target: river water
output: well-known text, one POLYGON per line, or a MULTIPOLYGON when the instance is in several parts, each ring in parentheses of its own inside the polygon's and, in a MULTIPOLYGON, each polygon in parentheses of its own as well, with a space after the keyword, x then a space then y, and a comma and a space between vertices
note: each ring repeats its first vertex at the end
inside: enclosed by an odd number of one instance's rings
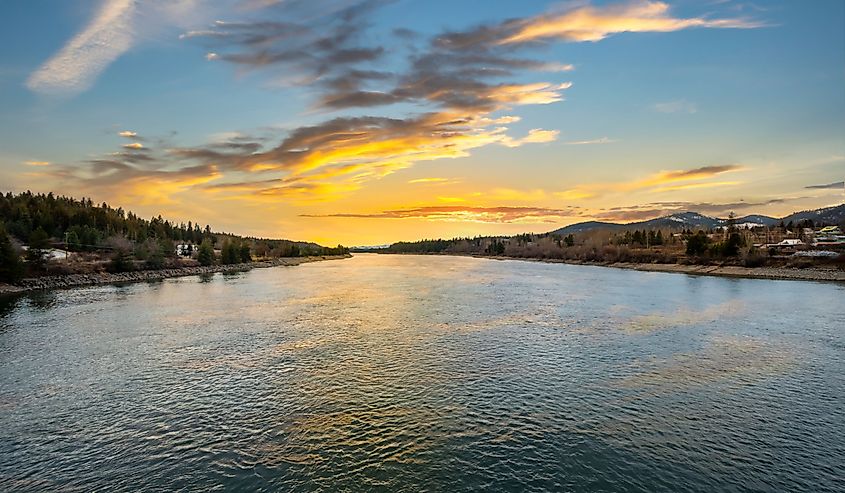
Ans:
POLYGON ((596 267, 436 256, 362 255, 352 259, 148 283, 62 290, 0 300, 0 491, 372 491, 577 491, 581 492, 684 491, 843 491, 845 453, 845 286, 830 283, 712 278, 596 267))

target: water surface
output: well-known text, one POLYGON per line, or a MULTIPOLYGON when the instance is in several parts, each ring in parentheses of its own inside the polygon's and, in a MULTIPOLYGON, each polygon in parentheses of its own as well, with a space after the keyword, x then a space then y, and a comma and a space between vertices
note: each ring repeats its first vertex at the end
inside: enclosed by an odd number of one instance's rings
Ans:
POLYGON ((268 491, 621 491, 842 491, 845 456, 845 287, 836 284, 715 278, 590 267, 453 257, 357 255, 353 259, 149 283, 55 291, 0 301, 0 491, 118 491, 223 490, 268 491))

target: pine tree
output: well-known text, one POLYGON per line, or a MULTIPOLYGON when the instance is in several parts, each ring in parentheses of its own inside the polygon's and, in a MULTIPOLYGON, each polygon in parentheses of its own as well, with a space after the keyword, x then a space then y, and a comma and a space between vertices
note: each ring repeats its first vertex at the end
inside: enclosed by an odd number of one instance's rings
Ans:
POLYGON ((250 248, 249 244, 243 243, 240 247, 239 255, 240 257, 240 262, 244 263, 248 263, 252 261, 251 255, 250 248))
POLYGON ((699 231, 698 233, 689 237, 687 241, 686 254, 692 256, 700 256, 706 252, 709 241, 706 234, 702 231, 699 231))
POLYGON ((20 280, 23 275, 24 267, 17 252, 15 250, 7 233, 2 223, 0 223, 0 282, 14 283, 20 280))
POLYGON ((223 244, 221 250, 221 263, 226 264, 232 264, 239 263, 240 259, 240 255, 238 247, 236 243, 232 241, 226 240, 223 244))
POLYGON ((207 238, 203 240, 198 249, 197 259, 201 265, 205 266, 214 265, 214 251, 210 240, 207 238))
POLYGON ((27 260, 32 267, 36 269, 40 269, 44 267, 49 247, 49 238, 46 232, 40 227, 30 234, 28 248, 26 256, 27 260))
POLYGON ((66 249, 70 251, 79 251, 81 248, 81 242, 79 237, 76 231, 68 231, 66 237, 66 249))

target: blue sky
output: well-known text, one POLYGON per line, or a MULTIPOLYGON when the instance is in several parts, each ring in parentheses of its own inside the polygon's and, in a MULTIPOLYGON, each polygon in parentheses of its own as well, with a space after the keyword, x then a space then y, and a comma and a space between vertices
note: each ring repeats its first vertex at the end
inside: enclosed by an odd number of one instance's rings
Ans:
POLYGON ((331 0, 318 9, 300 1, 232 0, 222 2, 145 0, 55 1, 5 1, 0 10, 9 27, 0 33, 0 176, 5 189, 47 191, 104 199, 145 215, 160 214, 211 223, 229 231, 337 243, 375 243, 429 236, 545 230, 586 219, 633 220, 691 207, 713 214, 761 212, 774 215, 843 202, 843 187, 805 188, 841 182, 845 173, 845 5, 842 1, 788 2, 622 2, 398 1, 370 2, 331 0), (450 57, 483 55, 498 58, 475 68, 503 71, 499 78, 451 69, 445 86, 433 92, 415 60, 445 51, 450 57), (345 132, 369 132, 353 148, 323 139, 301 159, 302 141, 290 137, 305 128, 336 131, 341 123, 345 132), (381 74, 354 89, 391 100, 388 104, 325 105, 332 97, 349 96, 349 69, 381 74), (336 39, 352 31, 345 45, 318 53, 321 61, 287 62, 297 48, 312 49, 305 40, 336 39), (432 122, 417 121, 425 114, 473 121, 443 135, 455 143, 431 145, 432 122), (85 35, 100 36, 107 54, 83 45, 65 65, 50 63, 85 35), (266 35, 268 22, 299 26, 302 36, 272 31, 273 42, 247 42, 245 33, 266 35), (432 44, 448 34, 483 36, 460 48, 432 44), (501 64, 512 58, 555 64, 555 68, 501 64), (329 57, 357 56, 357 49, 370 51, 358 62, 329 57), (362 127, 361 115, 380 119, 362 127), (395 135, 392 122, 403 122, 401 135, 395 135))

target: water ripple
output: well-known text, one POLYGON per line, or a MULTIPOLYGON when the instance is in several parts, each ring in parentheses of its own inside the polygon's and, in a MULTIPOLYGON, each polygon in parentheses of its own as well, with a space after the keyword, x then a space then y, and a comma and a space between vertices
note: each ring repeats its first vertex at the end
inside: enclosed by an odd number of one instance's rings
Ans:
POLYGON ((308 264, 292 269, 262 269, 234 276, 171 279, 158 283, 95 287, 40 294, 8 301, 0 318, 0 485, 2 491, 114 491, 229 490, 252 491, 602 491, 841 491, 845 458, 845 357, 840 287, 828 284, 703 278, 576 266, 490 261, 466 258, 362 255, 347 261, 308 264), (802 300, 801 311, 793 308, 798 290, 802 300))

